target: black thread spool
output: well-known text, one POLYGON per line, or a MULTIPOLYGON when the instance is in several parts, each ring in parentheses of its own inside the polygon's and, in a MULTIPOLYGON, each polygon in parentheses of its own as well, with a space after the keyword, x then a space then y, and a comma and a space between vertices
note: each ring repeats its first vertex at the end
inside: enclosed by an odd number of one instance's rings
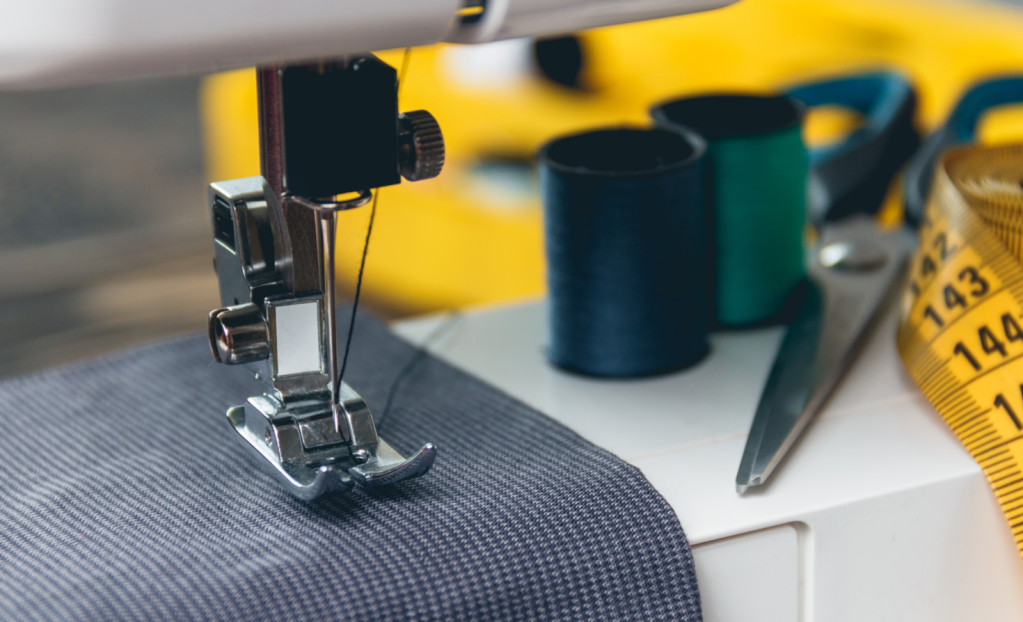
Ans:
POLYGON ((549 359, 558 366, 574 372, 601 377, 641 377, 678 370, 697 363, 708 351, 709 300, 703 162, 707 144, 691 132, 621 128, 600 130, 555 139, 539 152, 541 192, 544 206, 549 298, 549 359))

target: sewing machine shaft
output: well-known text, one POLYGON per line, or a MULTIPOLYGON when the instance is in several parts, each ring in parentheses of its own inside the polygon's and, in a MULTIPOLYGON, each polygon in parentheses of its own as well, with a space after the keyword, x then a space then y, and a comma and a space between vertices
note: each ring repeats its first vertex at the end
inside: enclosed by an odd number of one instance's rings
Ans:
POLYGON ((431 466, 437 450, 429 443, 407 460, 379 438, 367 403, 340 378, 334 273, 337 212, 363 206, 373 198, 370 189, 439 175, 444 159, 443 137, 433 117, 424 111, 397 113, 397 76, 393 68, 370 55, 318 63, 259 70, 262 176, 210 184, 208 194, 222 307, 209 314, 209 339, 217 362, 247 365, 267 390, 228 411, 227 417, 245 447, 298 498, 313 499, 327 492, 392 483, 424 474, 431 466))

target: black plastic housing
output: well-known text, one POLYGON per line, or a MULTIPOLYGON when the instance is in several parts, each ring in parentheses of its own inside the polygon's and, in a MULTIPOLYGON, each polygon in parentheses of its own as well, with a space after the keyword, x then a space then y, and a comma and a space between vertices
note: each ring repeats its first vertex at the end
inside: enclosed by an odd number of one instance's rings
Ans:
POLYGON ((373 55, 343 60, 285 67, 281 79, 284 146, 284 185, 287 192, 297 196, 321 198, 400 183, 398 152, 397 72, 373 55))

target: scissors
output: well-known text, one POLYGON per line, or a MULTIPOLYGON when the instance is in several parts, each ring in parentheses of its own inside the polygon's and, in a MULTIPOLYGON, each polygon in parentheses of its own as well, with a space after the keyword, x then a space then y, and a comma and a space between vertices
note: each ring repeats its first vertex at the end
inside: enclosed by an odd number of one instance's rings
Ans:
POLYGON ((885 234, 867 215, 853 215, 839 222, 826 225, 809 265, 805 299, 782 342, 760 399, 736 478, 737 493, 742 494, 752 487, 764 484, 811 419, 821 408, 853 361, 888 300, 897 292, 913 244, 913 234, 902 228, 885 234))
POLYGON ((736 479, 739 494, 764 483, 817 411, 818 412, 856 356, 886 298, 895 290, 913 244, 913 234, 905 229, 884 235, 864 213, 874 213, 893 176, 907 159, 903 187, 907 220, 911 226, 921 219, 935 163, 947 146, 972 141, 982 113, 993 106, 1023 101, 1023 75, 998 76, 972 86, 961 98, 944 125, 927 138, 919 150, 912 126, 916 97, 909 82, 897 73, 881 72, 801 85, 788 91, 809 106, 836 104, 862 112, 865 125, 839 144, 811 151, 809 213, 824 233, 810 263, 807 298, 782 343, 760 400, 736 479))
POLYGON ((759 402, 735 482, 739 495, 766 482, 810 420, 820 410, 854 359, 889 298, 895 294, 914 242, 914 234, 905 228, 885 233, 868 214, 876 213, 892 178, 920 143, 911 123, 917 99, 907 79, 890 71, 843 78, 796 87, 788 92, 808 105, 838 104, 860 111, 866 118, 864 125, 840 144, 811 151, 809 215, 822 235, 808 262, 805 298, 780 347, 759 402))

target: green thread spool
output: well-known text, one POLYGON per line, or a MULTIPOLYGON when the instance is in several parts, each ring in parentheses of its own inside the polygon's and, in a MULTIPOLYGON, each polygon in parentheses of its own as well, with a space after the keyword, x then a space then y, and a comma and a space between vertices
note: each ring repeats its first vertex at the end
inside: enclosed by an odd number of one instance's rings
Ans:
POLYGON ((715 265, 714 315, 719 326, 735 326, 769 323, 784 316, 793 290, 805 279, 803 239, 806 222, 806 192, 809 157, 801 136, 802 104, 785 96, 713 95, 672 101, 654 108, 652 114, 657 123, 665 127, 684 127, 701 134, 708 143, 715 265))

